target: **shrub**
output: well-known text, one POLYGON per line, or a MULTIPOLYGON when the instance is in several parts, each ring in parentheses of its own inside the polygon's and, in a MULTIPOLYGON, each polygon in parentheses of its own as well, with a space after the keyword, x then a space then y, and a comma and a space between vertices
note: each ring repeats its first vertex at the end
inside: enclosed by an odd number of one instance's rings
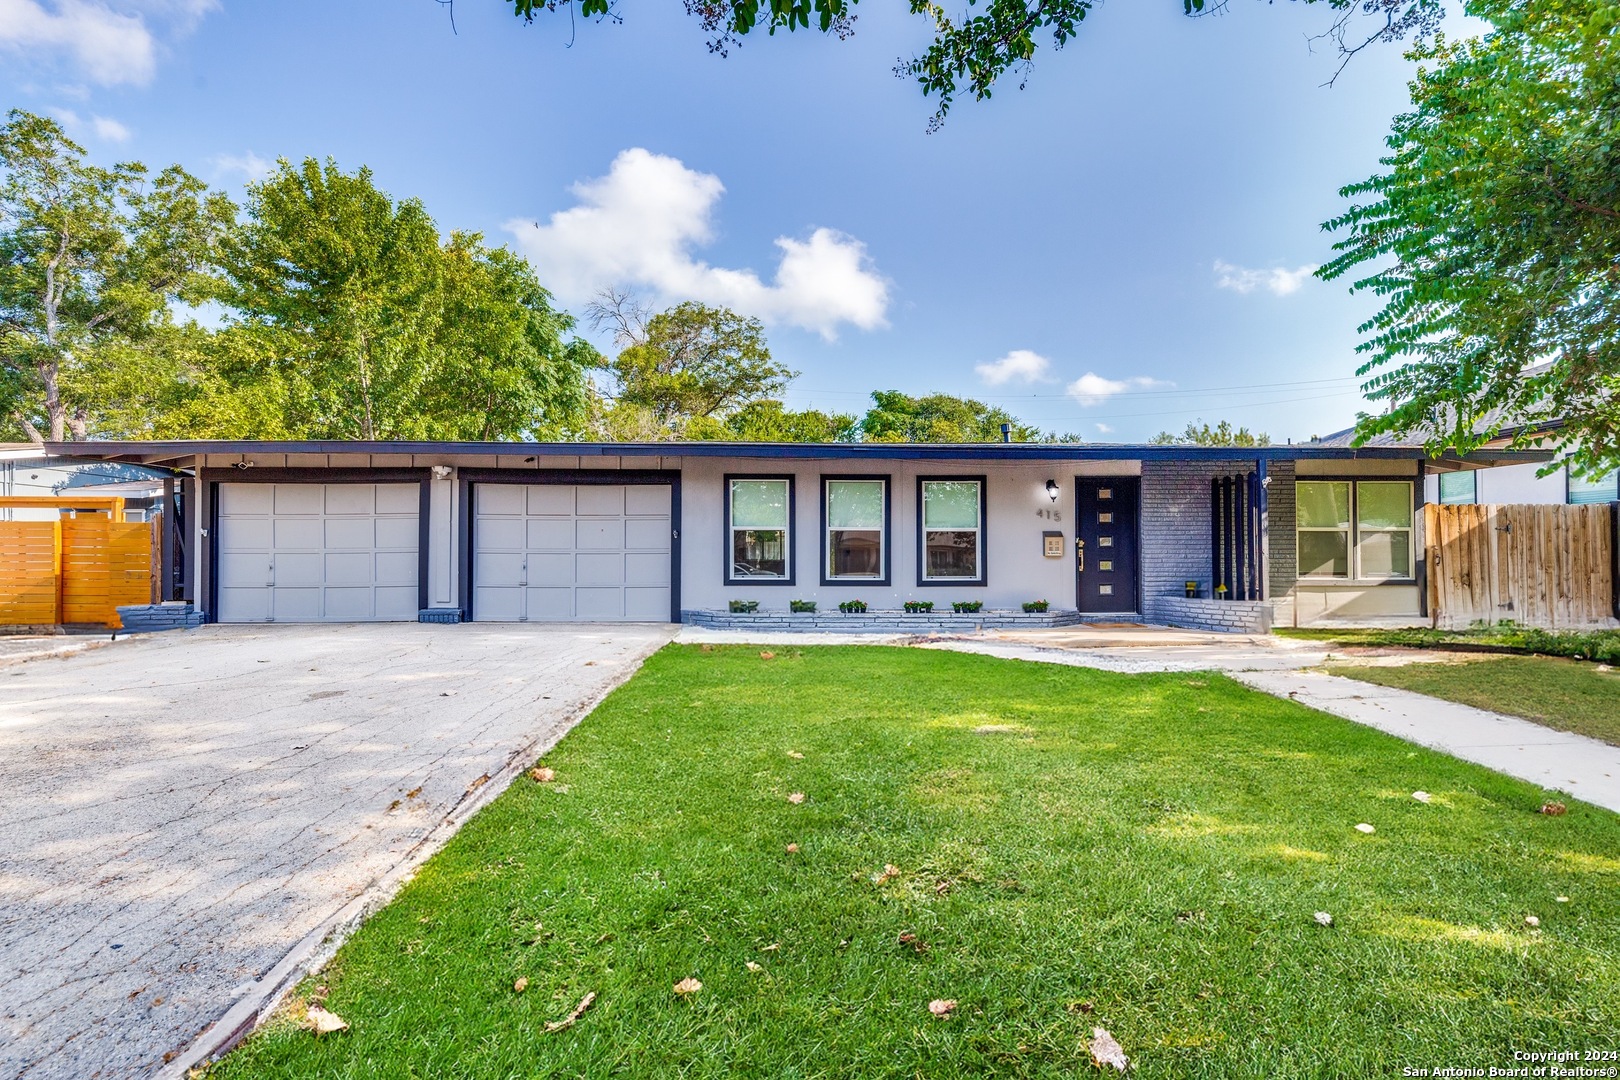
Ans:
POLYGON ((861 600, 849 600, 840 603, 838 606, 840 612, 847 613, 864 613, 868 611, 868 606, 866 602, 861 600))
POLYGON ((755 600, 731 600, 728 605, 730 613, 753 613, 757 611, 759 606, 759 602, 755 600))
POLYGON ((957 613, 978 613, 982 608, 984 602, 976 600, 974 601, 960 601, 952 603, 952 610, 957 613))
POLYGON ((933 610, 934 604, 932 601, 905 601, 903 605, 904 609, 907 613, 928 613, 933 610))
POLYGON ((790 611, 793 613, 814 613, 818 605, 815 601, 795 600, 790 600, 790 611))
POLYGON ((1026 613, 1043 613, 1048 611, 1049 607, 1049 601, 1044 600, 1027 601, 1022 604, 1022 610, 1026 613))

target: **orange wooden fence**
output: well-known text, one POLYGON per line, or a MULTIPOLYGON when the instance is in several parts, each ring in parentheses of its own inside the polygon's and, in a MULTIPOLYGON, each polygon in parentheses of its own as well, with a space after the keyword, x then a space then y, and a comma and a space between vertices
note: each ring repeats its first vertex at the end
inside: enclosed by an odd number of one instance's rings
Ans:
MULTIPOLYGON (((160 575, 152 571, 162 517, 150 522, 125 522, 121 498, 115 508, 47 521, 0 522, 0 624, 21 625, 82 624, 119 628, 118 605, 154 603, 160 575)), ((19 497, 0 500, 3 504, 84 508, 85 499, 34 498, 22 504, 19 497)))
POLYGON ((1461 630, 1475 624, 1508 620, 1522 625, 1550 629, 1614 627, 1614 557, 1610 506, 1602 505, 1429 505, 1425 506, 1430 612, 1435 627, 1461 630))

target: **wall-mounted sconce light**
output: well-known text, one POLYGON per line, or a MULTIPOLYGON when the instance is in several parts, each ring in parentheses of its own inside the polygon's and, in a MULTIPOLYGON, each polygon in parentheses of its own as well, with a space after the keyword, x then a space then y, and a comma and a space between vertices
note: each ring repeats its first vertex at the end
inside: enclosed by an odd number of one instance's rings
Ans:
POLYGON ((1060 488, 1057 482, 1053 479, 1048 479, 1045 484, 1045 489, 1051 500, 1055 503, 1060 495, 1060 488))
POLYGON ((451 477, 453 470, 449 465, 432 465, 431 471, 434 478, 438 480, 445 480, 451 477))

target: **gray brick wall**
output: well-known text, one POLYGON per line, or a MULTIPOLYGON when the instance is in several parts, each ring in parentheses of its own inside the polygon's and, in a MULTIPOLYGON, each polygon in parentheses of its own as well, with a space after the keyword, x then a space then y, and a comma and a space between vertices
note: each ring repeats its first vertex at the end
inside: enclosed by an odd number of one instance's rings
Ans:
POLYGON ((1227 632, 1268 633, 1272 624, 1272 610, 1270 601, 1223 601, 1205 598, 1186 599, 1185 595, 1157 597, 1155 620, 1171 626, 1186 627, 1227 632))
POLYGON ((1297 579, 1295 461, 1272 461, 1268 467, 1268 474, 1271 479, 1268 490, 1270 553, 1269 594, 1272 598, 1285 597, 1293 588, 1297 579))

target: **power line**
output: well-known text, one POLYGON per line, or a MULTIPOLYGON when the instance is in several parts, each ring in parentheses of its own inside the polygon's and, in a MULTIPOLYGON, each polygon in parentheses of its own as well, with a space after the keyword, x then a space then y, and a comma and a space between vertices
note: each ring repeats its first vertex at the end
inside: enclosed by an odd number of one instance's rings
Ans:
MULTIPOLYGON (((1107 399, 1147 396, 1182 396, 1196 394, 1227 394, 1257 389, 1318 388, 1331 384, 1353 383, 1359 385, 1360 380, 1354 376, 1323 379, 1255 384, 1242 384, 1213 387, 1128 390, 1106 395, 1107 399)), ((1072 396, 1066 390, 1045 394, 1009 395, 975 394, 975 398, 990 401, 1051 400, 1068 398, 1072 396)), ((869 398, 871 392, 847 390, 813 390, 794 387, 794 391, 805 395, 838 396, 869 398)))

